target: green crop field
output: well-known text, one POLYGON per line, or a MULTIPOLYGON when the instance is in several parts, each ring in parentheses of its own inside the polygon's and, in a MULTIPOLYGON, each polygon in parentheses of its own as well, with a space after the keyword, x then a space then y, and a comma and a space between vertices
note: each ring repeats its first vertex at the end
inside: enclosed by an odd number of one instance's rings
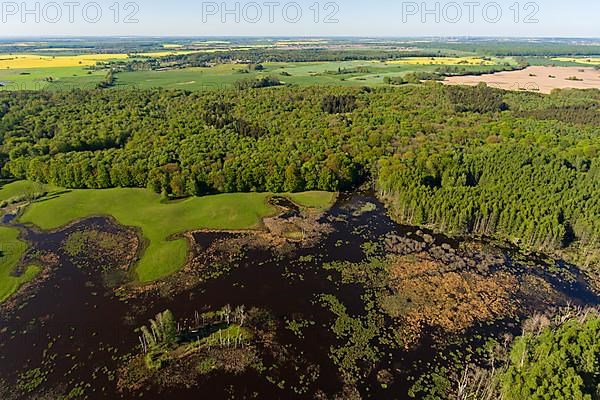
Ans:
MULTIPOLYGON (((111 215, 122 225, 139 227, 149 243, 136 269, 138 279, 143 282, 149 282, 169 275, 180 269, 186 261, 187 245, 185 238, 173 238, 173 235, 199 229, 239 230, 256 228, 264 217, 272 215, 276 209, 266 203, 270 195, 266 193, 243 193, 196 197, 174 202, 162 202, 160 196, 146 189, 126 189, 118 188, 106 190, 75 190, 64 193, 53 199, 32 203, 20 219, 21 222, 31 223, 43 229, 54 229, 85 217, 100 215, 111 215)), ((322 192, 286 195, 302 206, 320 208, 327 207, 333 200, 333 194, 322 192)))
POLYGON ((0 69, 0 90, 31 90, 54 89, 87 88, 94 88, 105 76, 107 72, 99 71, 91 71, 83 67, 52 67, 50 68, 7 69, 0 69))
POLYGON ((494 60, 498 63, 488 63, 484 65, 466 64, 471 61, 473 57, 466 57, 463 65, 455 59, 454 64, 425 58, 421 60, 410 59, 405 63, 392 63, 376 61, 311 62, 284 63, 280 62, 263 64, 265 70, 242 73, 247 67, 241 64, 224 64, 208 68, 188 68, 175 70, 126 72, 118 74, 116 87, 126 87, 133 86, 143 89, 158 87, 194 90, 213 89, 224 87, 231 87, 236 82, 242 79, 266 76, 274 76, 284 83, 302 86, 318 85, 329 86, 371 86, 384 85, 384 76, 401 76, 415 72, 431 72, 440 67, 451 65, 456 65, 471 71, 484 71, 491 70, 502 62, 514 63, 512 59, 494 60))
MULTIPOLYGON (((527 62, 532 66, 546 66, 569 67, 582 67, 583 61, 578 63, 576 58, 565 58, 543 57, 528 57, 527 62)), ((587 66, 593 66, 592 64, 587 66)))
MULTIPOLYGON (((302 62, 287 63, 281 62, 264 63, 265 70, 244 72, 248 67, 243 64, 220 64, 212 67, 124 72, 116 74, 115 88, 136 87, 142 89, 159 87, 175 89, 202 90, 231 87, 241 79, 265 76, 273 76, 285 83, 303 86, 314 85, 337 86, 375 86, 384 84, 383 79, 387 76, 396 77, 415 72, 430 72, 439 67, 454 65, 472 71, 486 71, 505 63, 516 64, 513 58, 494 58, 490 61, 471 56, 441 58, 414 57, 387 62, 379 61, 302 62)), ((107 72, 103 70, 90 70, 88 66, 68 66, 0 69, 0 89, 9 90, 35 90, 50 89, 95 88, 105 77, 107 72)))

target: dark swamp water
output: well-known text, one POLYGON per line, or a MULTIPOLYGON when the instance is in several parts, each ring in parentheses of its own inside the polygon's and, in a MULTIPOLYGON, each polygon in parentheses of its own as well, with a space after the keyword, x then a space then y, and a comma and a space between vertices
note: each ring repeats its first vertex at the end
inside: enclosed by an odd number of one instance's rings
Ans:
MULTIPOLYGON (((364 312, 363 287, 356 283, 344 284, 336 272, 323 269, 322 264, 339 261, 360 262, 365 260, 365 243, 380 242, 385 235, 410 236, 427 251, 443 246, 447 250, 458 248, 461 242, 427 232, 416 236, 417 229, 397 225, 387 215, 382 205, 370 194, 343 195, 336 204, 322 219, 333 226, 332 232, 323 235, 316 245, 308 247, 293 245, 288 251, 280 252, 267 247, 245 248, 227 272, 182 291, 170 292, 167 296, 151 291, 123 300, 107 282, 107 274, 95 265, 84 266, 62 248, 65 239, 75 232, 91 228, 114 233, 123 230, 108 219, 91 218, 56 232, 38 232, 25 228, 24 235, 37 251, 53 253, 58 258, 48 277, 39 285, 19 298, 16 309, 0 314, 0 379, 6 387, 17 387, 29 370, 28 381, 39 378, 37 386, 26 395, 13 395, 15 399, 53 399, 70 392, 77 398, 100 399, 124 399, 267 398, 272 399, 315 398, 318 392, 329 398, 341 391, 343 385, 337 367, 330 357, 330 347, 343 345, 329 329, 336 318, 317 300, 320 294, 334 294, 347 308, 350 314, 364 312), (169 308, 179 319, 193 318, 195 313, 217 310, 227 304, 254 307, 269 311, 277 323, 275 338, 287 356, 271 369, 269 356, 262 360, 268 370, 260 374, 252 370, 239 375, 215 372, 190 387, 164 390, 151 386, 138 393, 122 393, 116 390, 117 371, 129 355, 140 353, 138 334, 135 330, 159 312, 169 308), (286 327, 286 320, 311 321, 299 336, 286 327), (299 378, 309 368, 317 367, 318 373, 310 383, 302 385, 299 378)), ((598 305, 600 299, 590 290, 574 268, 556 262, 558 267, 571 270, 571 280, 562 279, 551 267, 547 273, 540 269, 540 276, 562 295, 561 301, 584 305, 598 305)), ((357 384, 364 398, 405 398, 409 384, 404 380, 416 370, 397 373, 395 383, 386 389, 377 384, 374 374, 357 384)), ((430 339, 424 338, 420 345, 408 351, 390 351, 382 362, 389 368, 426 363, 436 354, 430 339)), ((513 256, 511 249, 501 249, 503 267, 520 274, 525 264, 543 264, 548 262, 536 257, 513 256)), ((195 233, 196 251, 200 252, 217 242, 245 234, 195 233)), ((498 329, 520 331, 516 321, 512 319, 468 331, 467 336, 498 329)), ((94 261, 107 264, 120 261, 109 258, 94 261)))

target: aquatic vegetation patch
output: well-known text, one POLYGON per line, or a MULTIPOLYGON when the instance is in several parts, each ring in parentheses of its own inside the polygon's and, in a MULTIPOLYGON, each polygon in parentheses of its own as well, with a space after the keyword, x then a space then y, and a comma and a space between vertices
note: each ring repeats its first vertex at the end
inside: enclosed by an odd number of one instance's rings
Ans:
POLYGON ((119 227, 111 223, 104 226, 93 223, 92 225, 83 227, 70 232, 62 242, 62 248, 77 267, 91 269, 97 268, 105 273, 115 270, 119 270, 124 273, 128 272, 130 267, 134 261, 140 245, 140 241, 136 233, 132 230, 119 227))
POLYGON ((409 237, 385 236, 379 242, 365 242, 363 249, 366 259, 361 262, 333 262, 322 265, 325 270, 337 273, 345 285, 360 285, 364 290, 359 304, 352 305, 330 292, 320 295, 321 305, 331 312, 333 319, 329 329, 338 339, 337 344, 331 347, 329 355, 349 388, 361 389, 365 382, 376 383, 384 394, 399 381, 406 392, 418 398, 448 398, 448 393, 455 393, 460 384, 460 374, 464 369, 466 360, 481 363, 487 362, 489 354, 488 341, 510 342, 511 335, 519 330, 520 319, 533 314, 550 310, 558 304, 568 304, 568 298, 556 286, 561 282, 543 274, 545 262, 534 259, 523 265, 515 263, 510 254, 492 250, 481 253, 481 244, 463 243, 456 248, 447 243, 438 244, 439 239, 421 232, 418 240, 409 237), (378 255, 383 247, 385 256, 378 255))
POLYGON ((445 265, 432 259, 425 254, 403 257, 393 261, 390 271, 390 283, 391 293, 382 296, 380 305, 387 314, 394 318, 400 319, 407 338, 417 338, 425 327, 439 328, 446 333, 461 333, 479 321, 487 321, 516 315, 516 305, 514 300, 518 287, 518 280, 512 275, 506 272, 497 272, 484 276, 472 271, 445 271, 445 265))
MULTIPOLYGON (((33 395, 54 393, 53 382, 69 382, 53 400, 79 385, 90 398, 101 391, 112 397, 138 398, 191 397, 198 392, 219 399, 225 389, 230 397, 243 398, 249 393, 261 398, 408 398, 409 393, 418 398, 447 398, 447 393, 456 393, 467 363, 469 379, 488 366, 490 350, 511 345, 512 337, 521 334, 521 318, 586 295, 578 285, 566 296, 555 285, 568 277, 551 268, 534 276, 533 271, 543 271, 544 257, 523 255, 517 259, 509 250, 486 243, 456 240, 414 227, 402 227, 392 223, 374 197, 354 194, 341 197, 338 203, 317 222, 332 227, 316 244, 275 239, 269 232, 195 231, 185 235, 192 251, 185 269, 136 293, 139 285, 127 285, 127 296, 119 296, 102 285, 93 269, 74 266, 72 261, 91 257, 94 249, 84 250, 98 240, 100 249, 109 249, 119 239, 111 238, 112 228, 105 218, 90 218, 58 231, 33 233, 32 245, 60 255, 62 266, 52 276, 53 280, 30 303, 35 312, 22 321, 17 318, 9 321, 10 331, 0 332, 2 338, 0 371, 15 385, 19 374, 40 366, 32 350, 25 355, 33 361, 22 367, 21 354, 13 350, 21 337, 30 340, 41 330, 56 342, 48 352, 50 358, 57 357, 51 367, 42 364, 40 369, 57 371, 33 395), (104 320, 89 330, 65 330, 62 325, 87 326, 88 315, 81 315, 79 305, 93 306, 104 320), (242 322, 235 307, 221 308, 225 303, 254 305, 242 322), (492 303, 489 314, 483 309, 497 284, 499 291, 498 305, 492 303), (472 314, 455 316, 464 301, 477 305, 472 314), (505 304, 507 292, 509 309, 517 308, 518 313, 497 316, 505 304), (367 203, 378 205, 372 213, 353 213, 367 203), (424 310, 432 315, 415 320, 415 310, 424 310), (72 296, 76 302, 60 302, 62 292, 72 296), (164 313, 154 316, 155 312, 169 308, 181 318, 164 313), (57 324, 58 308, 68 317, 57 324), (418 329, 411 336, 410 323, 418 329), (412 300, 418 294, 427 299, 412 300)), ((296 210, 281 203, 284 218, 293 218, 296 210)), ((568 281, 578 283, 575 272, 568 281)), ((505 359, 495 358, 496 366, 505 359)))
POLYGON ((21 374, 18 380, 17 384, 17 388, 24 393, 30 393, 34 391, 47 380, 47 372, 43 371, 39 368, 35 368, 27 371, 21 374))

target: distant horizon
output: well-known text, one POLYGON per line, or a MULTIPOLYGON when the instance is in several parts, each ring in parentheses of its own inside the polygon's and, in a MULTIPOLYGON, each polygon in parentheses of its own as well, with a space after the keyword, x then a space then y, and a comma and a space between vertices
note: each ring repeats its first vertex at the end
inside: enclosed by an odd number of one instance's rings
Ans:
POLYGON ((226 36, 222 35, 117 35, 63 35, 58 34, 54 35, 5 36, 0 36, 0 40, 37 39, 83 39, 106 38, 163 39, 236 39, 244 38, 247 39, 280 39, 284 38, 305 39, 390 39, 394 40, 423 39, 435 40, 464 39, 492 39, 521 40, 534 40, 538 39, 549 40, 585 40, 600 41, 600 36, 518 36, 484 35, 454 35, 444 36, 434 35, 412 36, 359 35, 358 36, 340 35, 249 35, 230 35, 226 36))

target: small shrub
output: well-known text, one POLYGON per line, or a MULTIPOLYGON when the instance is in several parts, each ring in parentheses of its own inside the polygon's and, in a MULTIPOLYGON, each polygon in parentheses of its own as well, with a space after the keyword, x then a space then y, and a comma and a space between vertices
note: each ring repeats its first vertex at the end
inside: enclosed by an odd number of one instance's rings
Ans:
POLYGON ((203 360, 196 366, 196 370, 199 374, 204 375, 205 375, 213 371, 216 367, 216 360, 213 358, 209 356, 203 360))

